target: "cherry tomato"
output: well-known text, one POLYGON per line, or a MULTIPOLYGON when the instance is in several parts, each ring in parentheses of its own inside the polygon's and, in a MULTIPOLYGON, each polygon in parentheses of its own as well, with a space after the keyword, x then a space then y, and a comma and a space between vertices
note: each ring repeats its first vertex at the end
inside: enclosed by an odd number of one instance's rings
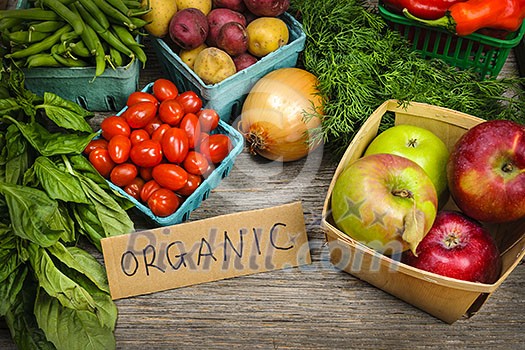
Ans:
POLYGON ((130 151, 130 157, 132 162, 136 165, 140 167, 152 167, 157 165, 161 162, 163 157, 161 145, 158 141, 150 140, 146 140, 133 146, 130 151))
POLYGON ((220 118, 217 112, 213 109, 202 109, 196 113, 203 132, 209 132, 215 129, 218 125, 220 118))
POLYGON ((90 152, 97 148, 103 148, 107 149, 108 143, 108 141, 107 140, 103 138, 98 138, 100 139, 92 139, 88 144, 84 150, 83 152, 85 155, 89 155, 90 152))
POLYGON ((157 111, 157 105, 151 102, 139 102, 132 105, 123 113, 123 116, 126 120, 130 126, 132 128, 136 129, 145 127, 156 115, 157 111))
POLYGON ((140 201, 140 193, 146 181, 142 179, 143 178, 137 176, 128 184, 124 187, 124 191, 129 195, 139 201, 140 201))
POLYGON ((193 113, 187 113, 182 120, 179 127, 186 132, 188 139, 188 144, 190 149, 194 149, 196 144, 198 146, 201 133, 201 127, 197 116, 193 113))
POLYGON ((173 214, 177 210, 180 205, 181 200, 174 192, 170 190, 165 188, 161 188, 154 192, 149 197, 147 201, 148 206, 154 215, 161 217, 165 217, 173 214))
POLYGON ((167 123, 172 126, 177 126, 182 119, 185 113, 183 107, 174 99, 170 99, 168 100, 164 100, 160 105, 158 111, 159 118, 165 123, 167 123))
POLYGON ((178 190, 176 192, 181 195, 187 197, 191 195, 198 187, 202 182, 202 177, 194 174, 188 173, 188 177, 186 182, 184 186, 178 190))
POLYGON ((134 129, 131 133, 129 137, 131 142, 132 146, 140 142, 150 139, 150 136, 146 130, 142 129, 134 129))
POLYGON ((180 103, 185 113, 197 113, 201 109, 203 104, 201 99, 193 90, 189 90, 179 94, 176 98, 176 101, 180 103))
POLYGON ((137 177, 138 173, 138 169, 134 164, 130 163, 124 163, 116 165, 111 171, 110 176, 110 181, 119 187, 123 187, 129 184, 137 177))
POLYGON ((189 173, 196 175, 202 175, 207 171, 209 163, 205 156, 198 152, 190 151, 183 162, 183 166, 185 170, 189 173))
POLYGON ((152 167, 140 167, 139 170, 140 177, 146 181, 148 181, 152 179, 152 167))
POLYGON ((130 152, 132 146, 129 138, 123 135, 115 135, 109 140, 108 147, 108 151, 111 158, 115 163, 120 164, 125 162, 128 160, 130 152))
POLYGON ((152 135, 154 131, 160 127, 163 123, 158 116, 155 116, 144 128, 145 131, 148 132, 149 135, 152 135))
POLYGON ((130 133, 131 133, 131 129, 125 118, 118 116, 109 116, 102 121, 100 125, 102 131, 102 135, 106 140, 110 140, 114 136, 119 134, 124 136, 129 137, 130 133))
POLYGON ((172 99, 178 97, 178 89, 175 84, 171 81, 167 79, 160 78, 155 80, 153 84, 152 91, 153 89, 153 95, 161 102, 168 99, 172 99))
POLYGON ((170 129, 172 127, 168 124, 166 123, 161 125, 152 133, 151 138, 153 140, 155 140, 161 142, 162 139, 166 131, 170 129))
POLYGON ((108 178, 112 169, 115 165, 111 158, 107 149, 98 148, 90 152, 89 157, 90 162, 93 166, 103 177, 108 178))
POLYGON ((162 150, 164 155, 169 162, 178 164, 183 162, 187 155, 189 150, 189 143, 188 138, 185 132, 181 129, 176 127, 172 127, 165 132, 163 137, 161 141, 162 150))
POLYGON ((223 134, 213 134, 208 137, 208 139, 200 144, 200 152, 210 161, 215 164, 221 162, 229 153, 233 148, 232 142, 228 136, 223 134))
POLYGON ((159 102, 153 94, 147 92, 139 91, 135 91, 130 94, 127 99, 127 103, 126 104, 128 107, 135 104, 139 102, 151 102, 158 106, 159 102))
POLYGON ((175 191, 183 187, 187 180, 187 173, 181 166, 174 164, 167 163, 163 163, 158 165, 153 168, 152 173, 153 179, 162 187, 175 191))
POLYGON ((161 188, 160 184, 159 184, 154 180, 150 180, 145 183, 141 189, 140 194, 140 198, 143 202, 147 202, 148 199, 152 193, 161 188))

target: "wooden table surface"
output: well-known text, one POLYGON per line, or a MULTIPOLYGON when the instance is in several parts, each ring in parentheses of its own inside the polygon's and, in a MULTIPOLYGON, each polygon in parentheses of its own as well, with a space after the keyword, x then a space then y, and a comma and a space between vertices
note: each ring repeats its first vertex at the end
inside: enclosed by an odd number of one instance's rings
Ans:
MULTIPOLYGON (((391 349, 402 348, 499 348, 504 349, 525 348, 525 267, 522 262, 474 317, 449 325, 406 303, 346 273, 335 269, 330 263, 324 235, 320 227, 321 213, 326 192, 336 166, 321 149, 306 159, 288 164, 274 163, 255 157, 244 151, 239 155, 231 172, 191 216, 192 221, 230 213, 270 207, 295 201, 302 202, 313 264, 297 268, 261 273, 124 299, 115 301, 119 312, 116 333, 117 349, 220 349, 235 348, 258 349, 330 349, 353 348, 391 349)), ((147 46, 149 60, 146 68, 140 72, 140 87, 163 75, 152 50, 147 46)), ((5 324, 0 320, 0 349, 14 349, 13 344, 5 324)), ((500 75, 513 75, 517 72, 514 56, 512 53, 500 75)), ((148 227, 140 217, 135 217, 138 229, 148 227)), ((94 124, 107 113, 98 113, 94 124)), ((101 260, 101 253, 92 252, 101 260)))

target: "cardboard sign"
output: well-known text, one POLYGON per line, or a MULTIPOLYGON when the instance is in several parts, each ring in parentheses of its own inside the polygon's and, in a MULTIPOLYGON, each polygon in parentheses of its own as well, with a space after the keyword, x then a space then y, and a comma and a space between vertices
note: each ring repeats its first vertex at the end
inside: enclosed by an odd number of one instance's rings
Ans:
POLYGON ((139 231, 124 235, 105 238, 101 240, 112 300, 223 279, 308 264, 311 260, 301 202, 296 202, 281 206, 220 216, 208 219, 148 230, 139 231))

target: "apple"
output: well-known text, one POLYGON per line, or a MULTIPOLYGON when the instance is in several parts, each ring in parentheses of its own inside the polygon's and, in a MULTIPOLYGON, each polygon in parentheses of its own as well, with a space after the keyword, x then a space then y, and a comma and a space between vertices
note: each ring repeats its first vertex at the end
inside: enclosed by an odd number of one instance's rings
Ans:
POLYGON ((445 202, 449 195, 446 193, 447 185, 446 167, 449 156, 449 150, 443 141, 435 134, 429 130, 418 126, 404 124, 400 124, 387 129, 374 138, 365 151, 365 155, 381 153, 388 153, 403 156, 415 162, 424 169, 431 179, 436 189, 438 197, 444 197, 442 202, 445 202))
POLYGON ((481 123, 468 130, 456 143, 451 153, 447 167, 448 183, 451 195, 459 209, 468 216, 480 221, 498 223, 514 221, 525 217, 525 127, 515 122, 506 120, 494 120, 481 123))
POLYGON ((411 252, 406 252, 403 258, 404 263, 417 268, 444 276, 467 281, 492 284, 497 281, 501 271, 501 259, 498 249, 494 240, 487 230, 478 222, 457 211, 443 210, 438 213, 433 226, 417 247, 416 256, 411 252))
POLYGON ((335 182, 331 199, 332 215, 337 227, 352 238, 384 254, 394 255, 408 249, 415 251, 416 247, 423 237, 430 229, 437 213, 437 195, 432 181, 422 168, 414 162, 404 157, 390 154, 375 154, 362 157, 347 166, 341 173, 335 182))

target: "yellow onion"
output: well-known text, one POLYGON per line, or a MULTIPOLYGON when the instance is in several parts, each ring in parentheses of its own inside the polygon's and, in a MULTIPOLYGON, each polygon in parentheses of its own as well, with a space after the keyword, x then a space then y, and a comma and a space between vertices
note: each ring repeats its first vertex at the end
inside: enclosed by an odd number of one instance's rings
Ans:
POLYGON ((258 154, 267 159, 286 162, 301 159, 321 143, 314 140, 315 129, 320 128, 322 112, 322 99, 317 90, 318 80, 314 75, 305 70, 297 68, 282 68, 273 71, 259 79, 250 91, 243 105, 239 127, 244 136, 251 153, 258 154))

